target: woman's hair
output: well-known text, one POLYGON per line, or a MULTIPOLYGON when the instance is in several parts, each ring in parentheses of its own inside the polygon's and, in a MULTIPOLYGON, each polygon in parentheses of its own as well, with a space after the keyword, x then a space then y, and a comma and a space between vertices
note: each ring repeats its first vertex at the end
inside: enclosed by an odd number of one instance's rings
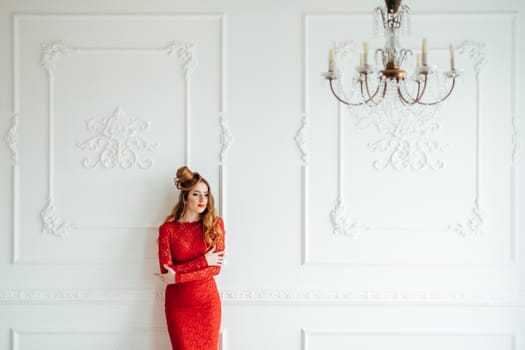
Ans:
POLYGON ((185 212, 185 203, 190 192, 196 187, 198 183, 204 183, 208 188, 208 198, 207 205, 204 211, 201 215, 203 226, 203 238, 207 248, 212 247, 216 242, 222 233, 220 225, 217 224, 218 218, 215 212, 214 203, 214 199, 208 182, 196 172, 192 172, 188 167, 184 166, 178 169, 176 173, 176 178, 174 179, 175 185, 180 191, 178 201, 172 210, 171 214, 166 217, 165 223, 169 222, 178 221, 182 218, 185 212))

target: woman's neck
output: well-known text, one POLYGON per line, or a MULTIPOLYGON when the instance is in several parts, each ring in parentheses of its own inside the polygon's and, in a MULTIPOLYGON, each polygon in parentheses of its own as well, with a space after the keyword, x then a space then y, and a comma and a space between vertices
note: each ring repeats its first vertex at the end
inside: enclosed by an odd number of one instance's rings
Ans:
POLYGON ((186 214, 178 220, 181 222, 193 222, 198 221, 201 219, 201 215, 197 213, 186 213, 186 214))

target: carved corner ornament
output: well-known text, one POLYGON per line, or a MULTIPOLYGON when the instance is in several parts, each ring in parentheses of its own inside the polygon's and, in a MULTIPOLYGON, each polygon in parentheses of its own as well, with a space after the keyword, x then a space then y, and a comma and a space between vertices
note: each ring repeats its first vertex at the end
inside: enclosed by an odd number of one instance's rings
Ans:
POLYGON ((186 81, 190 79, 191 75, 196 67, 195 45, 191 43, 180 42, 176 41, 170 41, 165 47, 164 49, 168 55, 176 55, 181 62, 183 67, 185 77, 186 81))
POLYGON ((40 214, 42 222, 42 233, 52 235, 58 237, 64 237, 68 235, 71 229, 75 229, 76 225, 68 223, 64 220, 58 217, 55 213, 56 209, 54 203, 54 199, 50 198, 46 206, 42 209, 40 214))
POLYGON ((350 222, 346 214, 346 210, 343 198, 339 197, 336 205, 330 214, 331 222, 332 222, 333 234, 337 235, 341 235, 353 238, 361 234, 363 230, 369 230, 370 228, 366 225, 356 222, 350 222))
POLYGON ((54 76, 55 64, 62 56, 66 55, 70 55, 74 50, 70 45, 66 44, 62 39, 58 41, 54 41, 41 44, 42 49, 40 63, 43 68, 47 71, 49 78, 51 78, 54 76))
POLYGON ((462 237, 469 237, 479 235, 483 233, 482 228, 484 220, 482 214, 480 210, 479 203, 478 199, 476 199, 473 206, 470 217, 468 217, 465 223, 457 223, 449 226, 449 230, 451 230, 455 232, 462 237))
POLYGON ((485 46, 485 43, 472 41, 473 40, 465 40, 459 44, 456 48, 459 54, 467 54, 474 65, 474 70, 476 74, 476 78, 478 78, 480 73, 483 62, 485 62, 485 54, 484 50, 485 46))

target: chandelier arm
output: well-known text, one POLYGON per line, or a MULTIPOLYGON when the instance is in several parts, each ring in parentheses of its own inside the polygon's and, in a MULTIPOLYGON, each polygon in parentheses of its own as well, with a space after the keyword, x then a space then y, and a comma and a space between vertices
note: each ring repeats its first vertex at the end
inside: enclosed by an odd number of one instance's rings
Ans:
POLYGON ((420 84, 419 80, 418 82, 418 94, 415 100, 415 102, 419 102, 425 93, 428 81, 428 74, 424 74, 425 77, 424 82, 423 89, 422 87, 421 91, 419 90, 420 84))
MULTIPOLYGON (((349 106, 358 106, 366 104, 370 102, 377 103, 375 104, 379 103, 372 100, 378 93, 380 89, 381 85, 379 85, 374 93, 370 98, 365 100, 361 102, 355 103, 347 101, 340 97, 338 95, 335 90, 333 86, 333 80, 335 79, 329 79, 330 83, 330 88, 332 93, 336 99, 340 102, 349 106)), ((385 87, 383 91, 383 97, 385 96, 386 92, 386 83, 385 81, 384 87, 385 87)))
MULTIPOLYGON (((422 95, 421 88, 421 83, 419 80, 417 83, 417 96, 418 96, 417 100, 421 100, 420 99, 422 95)), ((426 83, 425 86, 426 88, 426 83)))
POLYGON ((373 100, 371 99, 376 95, 378 90, 376 88, 376 91, 373 96, 371 96, 368 83, 368 74, 365 74, 365 84, 366 88, 367 96, 369 100, 373 100))
POLYGON ((346 101, 337 95, 333 86, 333 80, 335 79, 329 79, 330 83, 330 88, 332 93, 337 100, 342 103, 349 106, 357 106, 362 105, 366 103, 366 101, 364 102, 358 103, 354 103, 346 101))
POLYGON ((402 103, 406 104, 407 105, 413 105, 417 103, 417 100, 413 98, 410 94, 408 94, 409 98, 413 101, 408 101, 403 94, 400 87, 397 88, 398 92, 398 95, 402 103))
MULTIPOLYGON (((402 92, 400 87, 397 88, 397 93, 402 102, 408 105, 413 105, 421 102, 419 102, 423 96, 427 87, 427 75, 425 75, 425 79, 423 87, 423 89, 421 89, 421 84, 420 80, 416 81, 417 85, 417 90, 416 97, 412 97, 409 92, 405 89, 406 96, 408 96, 408 98, 404 96, 402 92)), ((451 94, 449 92, 447 96, 451 94)))
POLYGON ((420 99, 422 95, 421 92, 421 84, 418 80, 417 82, 417 92, 416 94, 417 98, 413 100, 415 100, 416 101, 420 99))
POLYGON ((452 78, 452 83, 450 88, 447 94, 443 97, 434 102, 424 103, 426 102, 416 101, 416 102, 421 105, 432 106, 430 105, 435 105, 442 102, 449 97, 453 90, 455 86, 455 78, 456 77, 452 78))
MULTIPOLYGON (((381 88, 381 84, 378 84, 375 91, 371 96, 368 83, 368 76, 369 75, 365 74, 365 82, 368 99, 364 102, 366 103, 371 102, 375 104, 378 104, 385 97, 386 93, 386 81, 384 82, 383 87, 383 92, 380 100, 379 101, 375 101, 374 99, 378 94, 381 88)), ((363 98, 366 99, 366 98, 363 94, 363 98)))
MULTIPOLYGON (((419 102, 425 92, 427 84, 427 75, 425 75, 425 78, 423 87, 421 90, 421 82, 417 80, 417 91, 416 96, 415 98, 410 95, 410 93, 406 92, 408 98, 412 101, 408 101, 405 97, 401 91, 400 87, 398 87, 398 94, 401 100, 405 103, 409 105, 413 105, 417 103, 424 104, 419 102)), ((451 90, 447 95, 447 98, 449 94, 450 95, 451 90)))
POLYGON ((383 83, 383 85, 384 89, 383 87, 382 99, 384 99, 386 95, 387 87, 387 83, 386 79, 383 83))
POLYGON ((384 11, 382 7, 379 6, 375 9, 377 14, 378 12, 381 16, 383 27, 384 28, 388 27, 387 26, 387 19, 385 17, 384 11))
POLYGON ((400 51, 399 62, 399 66, 402 66, 407 58, 408 55, 413 56, 413 51, 409 49, 401 49, 400 51))
POLYGON ((379 53, 383 66, 386 66, 386 62, 384 50, 380 48, 375 51, 375 62, 377 66, 378 59, 377 58, 379 53))
MULTIPOLYGON (((375 104, 377 104, 379 103, 385 98, 387 90, 387 83, 385 80, 383 83, 383 88, 380 100, 376 102, 374 101, 375 104)), ((372 99, 379 93, 380 87, 382 85, 378 84, 376 91, 372 97, 372 99)))
POLYGON ((407 99, 403 94, 400 87, 397 88, 399 97, 402 102, 408 105, 413 105, 419 102, 419 101, 423 95, 424 91, 426 87, 426 80, 425 78, 425 83, 423 89, 421 89, 421 82, 417 80, 417 89, 416 98, 412 97, 408 91, 406 91, 406 93, 408 97, 411 101, 407 100, 407 99))

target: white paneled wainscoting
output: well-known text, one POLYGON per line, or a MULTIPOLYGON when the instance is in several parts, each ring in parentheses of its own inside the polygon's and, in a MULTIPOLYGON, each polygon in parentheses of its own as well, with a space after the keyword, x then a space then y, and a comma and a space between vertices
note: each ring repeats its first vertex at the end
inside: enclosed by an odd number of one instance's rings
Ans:
MULTIPOLYGON (((428 347, 459 349, 517 349, 519 329, 514 328, 516 322, 523 322, 523 316, 514 312, 525 307, 525 295, 500 295, 452 290, 417 291, 401 290, 262 290, 221 290, 226 324, 221 331, 220 349, 243 347, 263 348, 269 347, 311 349, 362 348, 382 349, 389 345, 416 349, 428 347), (277 337, 259 337, 254 345, 248 337, 232 337, 230 342, 227 336, 230 328, 254 332, 253 336, 258 337, 257 329, 265 328, 277 337), (468 322, 468 328, 458 328, 457 322, 468 322), (353 320, 350 315, 359 315, 359 321, 353 320), (306 327, 296 331, 299 324, 306 327), (427 319, 428 315, 434 315, 433 319, 427 319)), ((28 289, 4 290, 0 298, 0 305, 6 310, 16 307, 18 311, 11 317, 10 339, 11 349, 40 349, 44 344, 51 349, 68 349, 73 343, 80 348, 117 348, 126 347, 134 349, 169 348, 166 328, 158 323, 162 318, 163 290, 28 289)))
POLYGON ((386 120, 368 119, 337 103, 321 73, 327 71, 329 48, 342 71, 353 72, 364 41, 372 52, 383 47, 384 36, 373 32, 373 9, 384 4, 382 0, 351 1, 203 0, 144 1, 100 0, 85 2, 3 0, 0 4, 0 133, 0 174, 0 350, 170 350, 164 316, 164 288, 157 279, 157 229, 172 208, 178 194, 173 182, 177 168, 185 164, 202 174, 209 182, 226 229, 226 262, 217 280, 222 302, 221 350, 525 350, 525 186, 523 149, 525 129, 524 57, 525 2, 520 0, 402 1, 410 7, 411 31, 399 39, 404 47, 417 52, 426 37, 429 60, 440 69, 448 65, 450 44, 455 51, 455 63, 462 73, 452 94, 439 108, 433 120, 418 118, 413 124, 394 127, 386 120))

